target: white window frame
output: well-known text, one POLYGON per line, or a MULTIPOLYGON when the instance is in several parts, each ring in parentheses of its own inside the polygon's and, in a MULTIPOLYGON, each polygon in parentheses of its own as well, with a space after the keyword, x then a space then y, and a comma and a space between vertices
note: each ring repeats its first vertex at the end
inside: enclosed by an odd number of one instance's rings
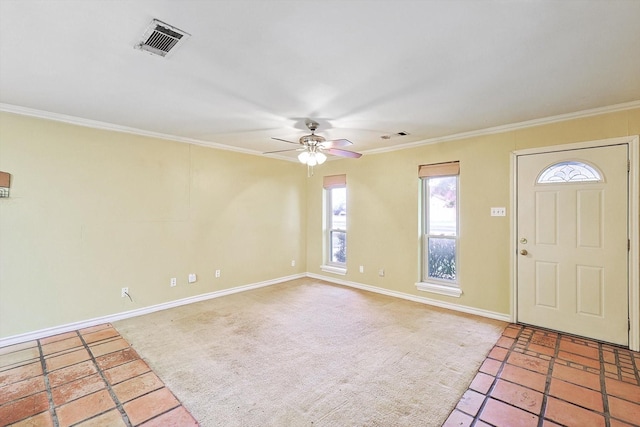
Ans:
POLYGON ((347 265, 346 261, 347 255, 345 255, 345 262, 332 261, 333 256, 332 239, 331 241, 332 233, 337 232, 344 233, 346 243, 348 234, 346 225, 348 220, 348 210, 347 197, 345 197, 345 204, 347 214, 345 218, 345 228, 335 228, 333 220, 333 203, 332 190, 344 188, 346 193, 346 183, 339 185, 332 185, 324 189, 323 205, 324 209, 323 222, 324 229, 323 238, 323 245, 324 247, 323 254, 324 261, 320 268, 322 271, 342 275, 346 275, 347 271, 347 265))
POLYGON ((449 173, 443 173, 421 178, 420 194, 421 212, 421 219, 420 223, 421 229, 420 279, 416 286, 418 290, 454 297, 460 297, 462 293, 459 276, 460 266, 460 259, 459 255, 460 241, 460 182, 459 173, 455 174, 449 173), (429 203, 430 197, 429 184, 429 180, 444 177, 455 177, 456 181, 456 236, 449 236, 438 234, 431 234, 429 228, 429 203), (455 240, 455 249, 456 276, 455 280, 450 280, 434 278, 428 275, 429 238, 442 238, 455 240))

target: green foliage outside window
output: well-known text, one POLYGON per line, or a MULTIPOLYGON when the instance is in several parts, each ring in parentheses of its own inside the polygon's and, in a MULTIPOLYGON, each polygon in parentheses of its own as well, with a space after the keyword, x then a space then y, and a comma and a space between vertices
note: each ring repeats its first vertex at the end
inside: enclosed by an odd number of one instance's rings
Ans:
POLYGON ((338 241, 338 249, 334 253, 334 257, 333 261, 335 262, 346 263, 346 233, 336 233, 338 241))
POLYGON ((432 278, 447 280, 456 280, 456 243, 454 239, 430 238, 429 241, 428 266, 428 275, 432 278))

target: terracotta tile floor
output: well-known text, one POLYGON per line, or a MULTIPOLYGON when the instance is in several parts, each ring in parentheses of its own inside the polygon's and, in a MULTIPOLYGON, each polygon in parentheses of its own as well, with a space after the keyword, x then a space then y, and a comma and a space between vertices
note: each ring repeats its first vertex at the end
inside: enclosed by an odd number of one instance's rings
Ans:
POLYGON ((609 427, 640 426, 640 354, 623 348, 546 330, 516 325, 509 325, 493 348, 469 387, 444 425, 448 427, 455 426, 519 426, 546 427, 565 426, 588 427, 609 427))
MULTIPOLYGON (((640 426, 640 354, 618 347, 545 330, 509 324, 488 356, 468 389, 447 420, 444 426, 529 426, 538 427, 573 426, 585 427, 598 426, 609 427, 640 426)), ((199 425, 170 391, 111 325, 105 324, 0 349, 0 426, 193 426, 199 425)))
POLYGON ((198 426, 196 421, 129 345, 110 324, 106 324, 11 346, 0 348, 0 426, 117 426, 198 426))

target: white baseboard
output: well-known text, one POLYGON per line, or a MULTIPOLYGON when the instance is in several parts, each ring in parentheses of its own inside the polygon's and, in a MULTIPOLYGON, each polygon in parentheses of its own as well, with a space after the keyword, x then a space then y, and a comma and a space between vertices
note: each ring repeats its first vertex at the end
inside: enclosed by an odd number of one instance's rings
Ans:
POLYGON ((312 273, 307 273, 307 277, 322 280, 333 283, 372 292, 415 302, 431 305, 438 307, 480 316, 497 320, 508 322, 512 322, 511 315, 451 303, 413 295, 364 284, 344 280, 337 278, 320 275, 312 273))
POLYGON ((308 277, 389 296, 457 311, 507 322, 511 322, 510 315, 475 308, 441 301, 390 290, 373 286, 312 273, 301 273, 223 290, 207 293, 133 310, 71 323, 8 337, 0 339, 0 347, 3 347, 42 338, 106 323, 111 323, 116 321, 147 314, 171 308, 237 293, 268 286, 304 277, 308 277))
POLYGON ((147 314, 175 307, 224 296, 259 288, 269 286, 296 279, 307 277, 306 273, 292 275, 223 290, 207 293, 133 310, 71 323, 17 335, 11 336, 4 338, 0 338, 0 348, 3 347, 59 334, 106 323, 111 323, 116 321, 147 314))

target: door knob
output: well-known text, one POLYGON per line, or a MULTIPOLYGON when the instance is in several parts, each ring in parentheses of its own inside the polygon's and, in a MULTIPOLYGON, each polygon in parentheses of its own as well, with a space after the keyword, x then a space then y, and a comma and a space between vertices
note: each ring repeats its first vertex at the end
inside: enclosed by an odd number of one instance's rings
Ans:
POLYGON ((523 250, 520 250, 520 254, 523 255, 527 255, 528 253, 529 252, 525 249, 521 249, 523 250))

